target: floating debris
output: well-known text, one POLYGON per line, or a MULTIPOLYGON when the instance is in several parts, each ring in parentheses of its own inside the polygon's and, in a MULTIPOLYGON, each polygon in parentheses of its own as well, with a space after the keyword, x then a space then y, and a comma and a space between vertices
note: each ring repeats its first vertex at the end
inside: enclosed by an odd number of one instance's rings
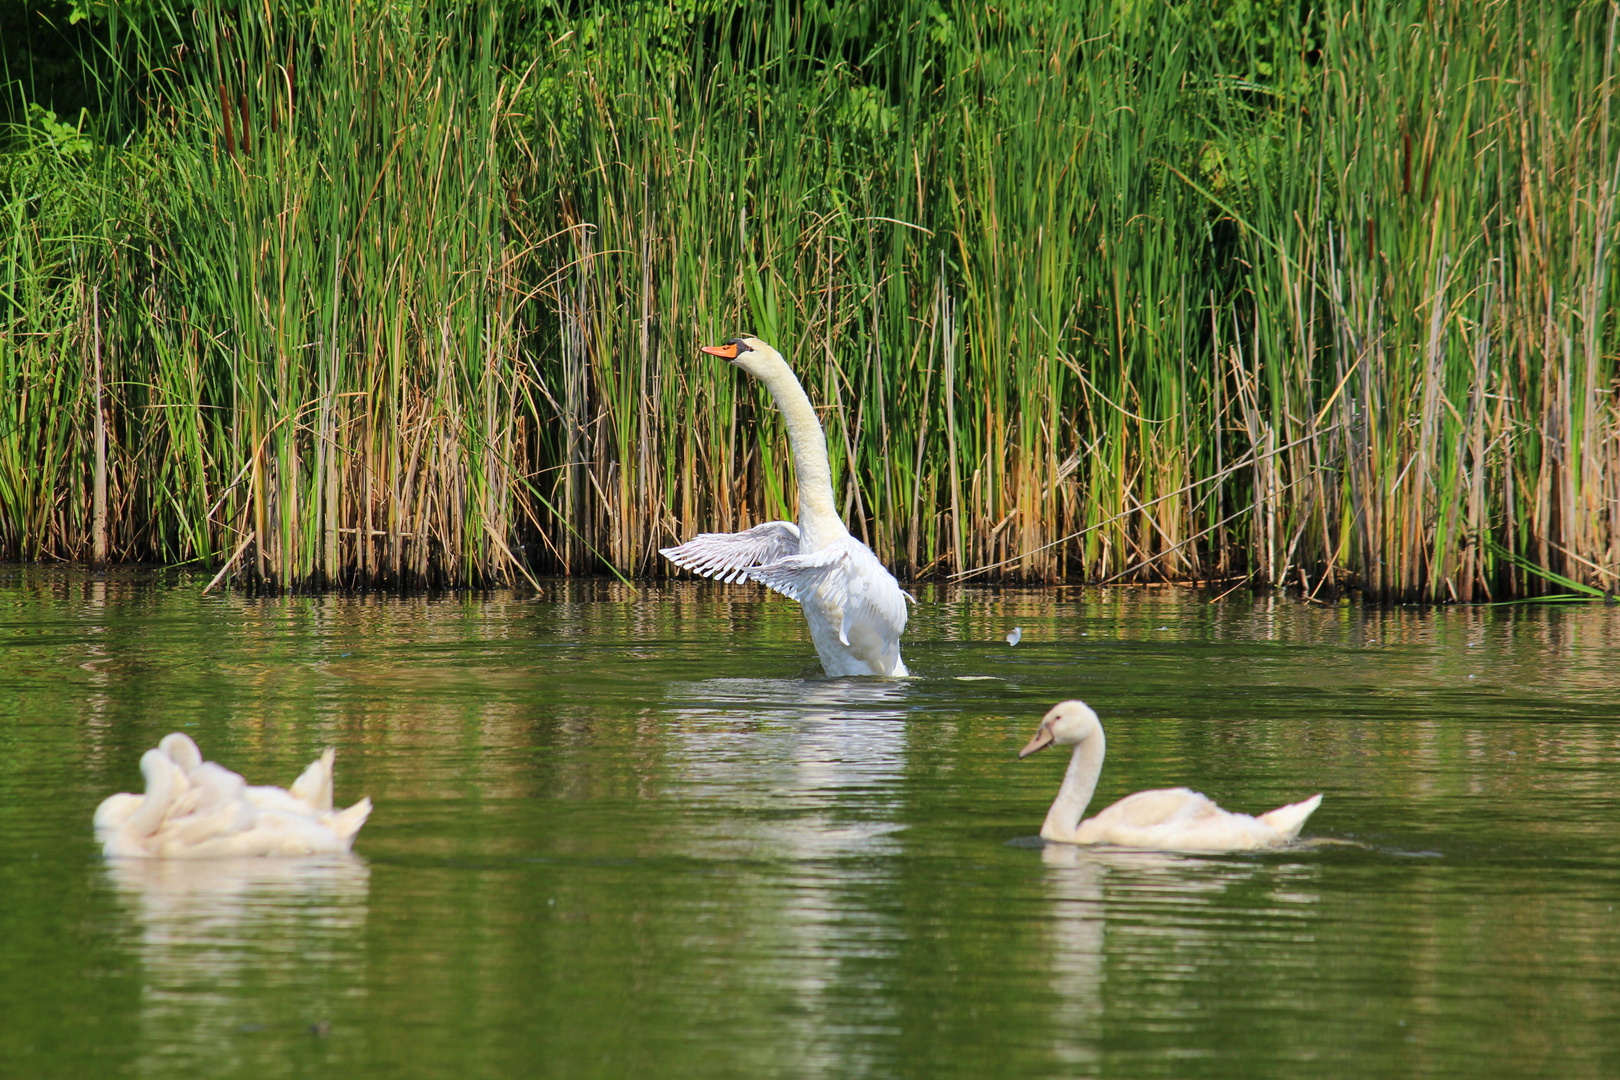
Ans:
POLYGON ((1016 646, 1022 638, 1021 627, 1015 626, 1007 636, 1006 639, 1009 646, 1016 646))

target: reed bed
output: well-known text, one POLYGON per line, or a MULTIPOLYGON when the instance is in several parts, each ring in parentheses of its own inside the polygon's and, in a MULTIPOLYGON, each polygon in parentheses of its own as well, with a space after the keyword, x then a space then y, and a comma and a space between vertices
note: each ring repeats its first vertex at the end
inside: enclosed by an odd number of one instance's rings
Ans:
POLYGON ((545 572, 660 574, 659 545, 795 513, 791 460, 771 403, 747 378, 695 350, 746 329, 781 346, 821 410, 845 519, 904 578, 1256 583, 1393 600, 1468 601, 1620 587, 1620 375, 1612 295, 1620 139, 1612 142, 1615 10, 1351 3, 1231 27, 1195 4, 1068 4, 1038 13, 910 3, 860 18, 764 1, 722 6, 383 5, 307 14, 268 5, 206 5, 114 27, 96 64, 107 104, 91 137, 45 120, 18 134, 3 162, 6 260, 0 277, 0 553, 12 558, 192 560, 266 588, 489 583, 545 572))

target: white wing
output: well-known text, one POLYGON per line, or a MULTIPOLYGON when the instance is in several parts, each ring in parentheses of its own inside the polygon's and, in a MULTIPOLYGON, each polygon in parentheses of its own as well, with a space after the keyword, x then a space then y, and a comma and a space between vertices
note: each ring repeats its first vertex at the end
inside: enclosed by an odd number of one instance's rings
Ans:
POLYGON ((864 625, 880 631, 890 640, 897 640, 907 621, 906 594, 869 548, 850 535, 812 553, 785 556, 769 564, 750 568, 747 576, 804 605, 819 597, 842 608, 841 642, 849 646, 848 629, 853 625, 864 625))
POLYGON ((660 549, 661 553, 676 565, 705 577, 716 577, 725 582, 740 581, 752 576, 752 570, 762 564, 774 563, 788 556, 796 555, 799 549, 800 531, 796 523, 785 521, 766 522, 740 533, 703 533, 676 547, 660 549))

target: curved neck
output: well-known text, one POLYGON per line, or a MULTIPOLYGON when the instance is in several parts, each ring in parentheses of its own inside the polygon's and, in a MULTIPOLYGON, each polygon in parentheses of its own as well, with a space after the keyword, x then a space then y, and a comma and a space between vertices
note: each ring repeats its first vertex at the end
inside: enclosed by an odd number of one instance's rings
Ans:
POLYGON ((146 781, 145 794, 140 806, 126 823, 126 827, 139 837, 149 837, 155 834, 163 823, 178 793, 179 769, 168 757, 158 750, 149 750, 142 756, 141 769, 146 781))
POLYGON ((799 522, 808 550, 814 550, 848 532, 836 509, 824 431, 804 390, 784 360, 761 379, 773 397, 786 425, 795 466, 799 501, 799 522))
POLYGON ((1051 840, 1073 840, 1084 813, 1093 795, 1100 775, 1105 754, 1105 738, 1099 730, 1076 745, 1058 795, 1051 806, 1041 829, 1041 837, 1051 840))

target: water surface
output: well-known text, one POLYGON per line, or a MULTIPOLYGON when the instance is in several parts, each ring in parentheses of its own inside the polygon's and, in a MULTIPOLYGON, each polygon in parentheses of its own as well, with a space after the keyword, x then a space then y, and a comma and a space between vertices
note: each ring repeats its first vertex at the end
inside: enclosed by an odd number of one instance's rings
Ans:
POLYGON ((202 596, 203 577, 149 573, 85 574, 0 566, 0 1072, 15 1076, 674 1077, 979 1077, 1620 1076, 1620 723, 1620 611, 1614 608, 1372 609, 1240 596, 1213 603, 1183 590, 923 590, 904 647, 914 680, 823 679, 796 607, 750 586, 545 583, 544 591, 412 599, 202 596), (171 729, 190 732, 207 755, 259 782, 287 783, 327 744, 338 747, 338 799, 376 801, 354 859, 197 865, 108 863, 98 855, 88 820, 106 793, 139 788, 138 756, 171 729), (1208 857, 1080 850, 1032 840, 1064 768, 1058 753, 1015 759, 1046 707, 1070 695, 1090 701, 1110 732, 1098 805, 1145 787, 1191 784, 1230 808, 1256 812, 1323 791, 1304 844, 1277 853, 1208 857))

